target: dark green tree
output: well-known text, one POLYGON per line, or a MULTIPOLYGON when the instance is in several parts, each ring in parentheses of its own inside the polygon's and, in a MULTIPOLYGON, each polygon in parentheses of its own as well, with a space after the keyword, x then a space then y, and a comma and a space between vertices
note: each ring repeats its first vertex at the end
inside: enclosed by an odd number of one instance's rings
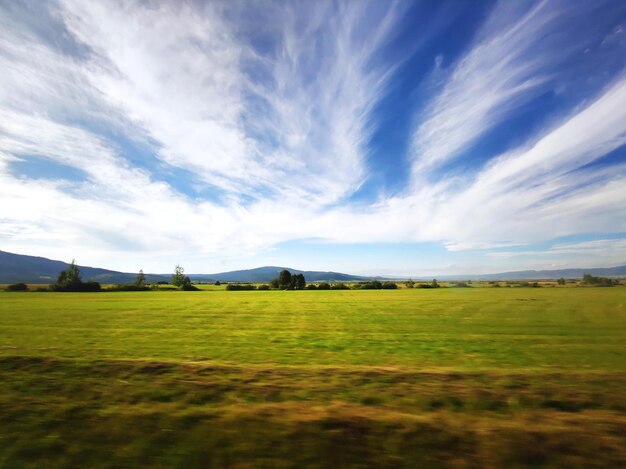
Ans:
POLYGON ((291 283, 292 289, 299 290, 303 290, 306 286, 306 282, 305 278, 303 274, 296 274, 291 277, 291 283))
POLYGON ((146 278, 144 273, 143 270, 140 269, 140 270, 135 280, 135 286, 139 288, 143 288, 145 286, 146 278))
POLYGON ((279 279, 279 287, 282 289, 290 289, 291 287, 291 273, 287 270, 282 270, 279 274, 278 281, 279 279))
POLYGON ((73 259, 67 269, 59 273, 56 283, 50 287, 54 291, 79 292, 87 292, 100 291, 101 287, 99 283, 93 281, 83 282, 80 276, 80 270, 73 259))
POLYGON ((83 282, 80 276, 80 272, 79 268, 76 264, 74 258, 67 269, 66 278, 66 282, 68 286, 74 286, 79 285, 83 282))
POLYGON ((180 288, 184 286, 186 282, 187 277, 184 274, 184 269, 181 265, 176 265, 174 274, 172 277, 172 282, 171 280, 172 285, 173 285, 180 288))

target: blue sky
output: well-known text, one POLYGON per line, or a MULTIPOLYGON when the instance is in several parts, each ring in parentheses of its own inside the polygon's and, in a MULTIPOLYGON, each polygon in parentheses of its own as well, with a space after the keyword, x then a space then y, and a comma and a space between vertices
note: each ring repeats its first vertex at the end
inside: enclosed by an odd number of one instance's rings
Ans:
POLYGON ((626 1, 417 1, 213 2, 57 0, 0 3, 0 249, 128 271, 169 272, 179 263, 189 272, 210 272, 267 265, 342 271, 360 274, 417 275, 496 272, 507 270, 607 266, 626 263, 626 1))

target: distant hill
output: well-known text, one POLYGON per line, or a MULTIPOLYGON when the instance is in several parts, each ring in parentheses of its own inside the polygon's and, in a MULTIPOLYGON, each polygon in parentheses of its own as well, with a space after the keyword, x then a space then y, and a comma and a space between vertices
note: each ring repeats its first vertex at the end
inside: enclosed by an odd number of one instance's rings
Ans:
POLYGON ((568 278, 582 278, 584 274, 590 274, 595 276, 612 277, 619 277, 626 276, 626 265, 607 268, 580 268, 549 270, 532 270, 507 272, 495 274, 480 275, 473 277, 480 280, 530 280, 568 278))
MULTIPOLYGON (((68 268, 69 264, 61 261, 47 259, 47 258, 16 254, 0 251, 0 283, 13 283, 18 282, 46 284, 54 283, 59 273, 68 268)), ((104 269, 85 266, 79 266, 82 279, 97 281, 101 283, 130 283, 134 281, 137 274, 120 272, 104 269)), ((169 280, 171 276, 148 274, 146 276, 149 282, 164 280, 169 280)))
MULTIPOLYGON (((23 255, 0 251, 0 283, 13 283, 18 282, 48 284, 54 282, 61 271, 67 269, 69 264, 65 262, 39 257, 23 255)), ((259 283, 268 282, 277 277, 279 272, 284 269, 289 270, 292 274, 302 273, 308 282, 330 281, 330 282, 366 280, 372 278, 333 272, 302 271, 295 269, 272 266, 268 266, 247 270, 241 270, 211 274, 188 274, 192 281, 201 282, 250 282, 259 283)), ((106 284, 129 283, 135 281, 136 273, 127 273, 85 266, 79 266, 83 280, 91 280, 106 284)), ((171 280, 171 274, 146 274, 147 282, 166 281, 171 280)))
POLYGON ((319 282, 323 281, 332 282, 340 282, 368 280, 372 278, 334 272, 308 271, 303 271, 286 267, 268 266, 251 269, 231 271, 212 274, 188 274, 192 281, 197 281, 212 282, 216 281, 225 282, 241 282, 266 283, 277 277, 280 271, 287 270, 294 274, 303 274, 307 282, 319 282))
MULTIPOLYGON (((306 271, 276 266, 266 266, 258 268, 208 274, 188 274, 192 281, 201 282, 241 282, 266 283, 277 277, 279 272, 285 269, 294 274, 303 274, 308 282, 339 282, 362 281, 374 279, 385 280, 385 277, 367 277, 328 271, 306 271)), ((12 283, 19 282, 49 284, 54 282, 58 274, 69 266, 65 262, 39 257, 23 255, 0 251, 0 283, 12 283)), ((580 278, 587 273, 595 276, 616 277, 626 276, 626 265, 616 267, 602 268, 516 271, 492 274, 436 276, 439 280, 530 280, 568 278, 580 278)), ((93 280, 105 284, 130 283, 134 281, 137 273, 127 273, 79 265, 83 280, 93 280)), ((166 281, 171 280, 171 274, 146 274, 147 282, 166 281)), ((432 279, 432 276, 420 276, 417 278, 432 279)))

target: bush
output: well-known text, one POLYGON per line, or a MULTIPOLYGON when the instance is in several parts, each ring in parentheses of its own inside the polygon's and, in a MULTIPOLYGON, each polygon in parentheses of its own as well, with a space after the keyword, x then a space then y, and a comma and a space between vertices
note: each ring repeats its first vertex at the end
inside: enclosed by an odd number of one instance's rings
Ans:
POLYGON ((611 278, 593 276, 589 274, 584 274, 583 279, 583 283, 588 285, 592 285, 604 287, 609 287, 620 284, 617 280, 609 279, 611 278))
POLYGON ((101 286, 98 282, 92 281, 83 282, 66 285, 60 285, 56 284, 50 286, 50 290, 56 292, 97 292, 101 291, 101 286))
POLYGON ((256 286, 255 285, 247 284, 227 284, 226 289, 226 290, 231 291, 245 291, 256 290, 256 286))
POLYGON ((261 284, 263 285, 259 285, 257 289, 265 291, 270 290, 270 286, 266 284, 261 284))
POLYGON ((372 281, 361 283, 360 286, 361 289, 380 289, 382 288, 382 284, 380 281, 376 280, 372 280, 372 281))
POLYGON ((317 285, 317 287, 318 290, 330 290, 331 288, 330 284, 326 283, 327 282, 323 282, 317 285))
POLYGON ((383 283, 382 284, 381 288, 384 289, 396 289, 398 288, 397 284, 393 282, 388 281, 383 283))
POLYGON ((149 287, 145 286, 138 286, 134 284, 119 284, 121 285, 116 285, 111 287, 105 288, 104 291, 114 292, 123 291, 148 291, 152 290, 149 287))
POLYGON ((26 283, 16 283, 14 284, 8 285, 6 288, 7 291, 28 291, 29 289, 26 283))
POLYGON ((350 289, 349 286, 341 282, 340 282, 332 285, 331 288, 333 290, 348 290, 350 289))
POLYGON ((200 289, 190 283, 184 283, 179 289, 183 291, 200 291, 200 289))
POLYGON ((454 285, 454 287, 459 288, 471 288, 471 287, 468 283, 464 282, 456 282, 454 285))
POLYGON ((307 284, 309 285, 306 285, 305 289, 308 290, 316 290, 318 289, 316 285, 312 284, 307 284))

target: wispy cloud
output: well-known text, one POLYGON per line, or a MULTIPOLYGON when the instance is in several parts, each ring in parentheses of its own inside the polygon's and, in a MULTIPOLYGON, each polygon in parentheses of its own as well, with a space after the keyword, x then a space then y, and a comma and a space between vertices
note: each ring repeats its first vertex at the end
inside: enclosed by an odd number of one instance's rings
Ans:
POLYGON ((626 238, 610 238, 588 241, 556 244, 546 249, 538 250, 508 251, 500 251, 487 253, 488 257, 499 260, 521 259, 529 265, 539 265, 543 264, 552 267, 562 265, 575 265, 579 267, 590 267, 602 265, 607 266, 622 265, 626 260, 626 238))
POLYGON ((158 156, 170 164, 195 171, 207 182, 228 191, 257 197, 258 193, 291 194, 305 201, 328 204, 351 192, 363 181, 365 148, 370 129, 368 123, 369 113, 382 92, 390 68, 376 65, 372 59, 391 32, 401 9, 385 9, 378 20, 368 22, 367 35, 362 22, 376 5, 363 2, 337 5, 329 2, 281 6, 267 5, 270 12, 258 11, 278 26, 266 32, 274 47, 261 51, 245 40, 226 16, 222 5, 207 5, 200 9, 187 4, 162 3, 151 9, 137 1, 111 8, 109 3, 62 1, 62 16, 70 31, 92 51, 87 67, 91 81, 100 92, 148 132, 161 145, 158 156))
POLYGON ((534 4, 530 2, 499 2, 479 32, 468 52, 453 66, 440 91, 420 116, 420 122, 413 135, 413 177, 418 181, 422 180, 431 170, 455 158, 497 125, 503 122, 522 106, 544 91, 558 73, 563 73, 563 64, 572 53, 579 51, 586 38, 582 35, 568 30, 568 22, 584 14, 583 10, 591 8, 581 3, 544 0, 534 4))

